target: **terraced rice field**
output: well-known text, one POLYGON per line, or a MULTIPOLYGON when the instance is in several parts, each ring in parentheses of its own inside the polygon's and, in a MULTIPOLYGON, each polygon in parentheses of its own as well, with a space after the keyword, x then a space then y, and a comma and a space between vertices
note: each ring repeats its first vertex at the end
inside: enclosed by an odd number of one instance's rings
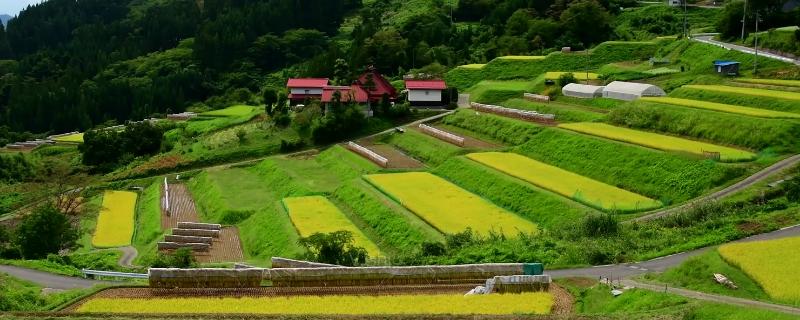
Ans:
POLYGON ((485 64, 468 64, 466 65, 462 65, 458 67, 460 68, 477 70, 484 68, 487 65, 485 64))
POLYGON ((794 304, 800 303, 800 273, 797 272, 797 268, 800 264, 800 255, 796 254, 800 245, 800 237, 775 240, 727 244, 720 247, 719 252, 726 261, 738 267, 757 282, 771 298, 784 302, 794 304))
POLYGON ((56 138, 52 140, 57 142, 72 143, 83 143, 84 141, 84 133, 76 133, 78 134, 74 134, 56 138))
POLYGON ((795 119, 800 118, 800 114, 763 109, 739 106, 705 101, 666 97, 643 97, 639 100, 651 102, 668 104, 692 108, 703 109, 758 117, 767 118, 780 118, 795 119))
POLYGON ((223 109, 206 112, 201 114, 201 116, 214 117, 232 117, 245 116, 253 112, 256 108, 256 107, 244 105, 236 105, 223 109))
POLYGON ((381 256, 380 249, 371 241, 332 203, 327 198, 320 196, 309 196, 305 197, 297 197, 285 198, 281 201, 289 214, 291 221, 302 237, 308 237, 315 233, 329 233, 339 231, 348 231, 352 233, 356 247, 357 246, 365 248, 371 257, 381 256))
POLYGON ((547 57, 543 56, 501 56, 503 57, 498 57, 495 59, 502 60, 543 60, 547 57))
POLYGON ((703 156, 705 152, 719 152, 721 161, 746 161, 755 159, 757 155, 751 152, 717 145, 670 136, 618 127, 600 123, 571 123, 558 125, 561 128, 582 133, 634 144, 661 150, 668 151, 683 152, 703 156))
POLYGON ((762 89, 737 87, 717 85, 686 85, 685 88, 704 90, 724 93, 739 94, 762 97, 795 100, 800 101, 800 93, 783 91, 762 89))
POLYGON ((789 87, 800 87, 800 80, 789 80, 767 79, 757 79, 745 78, 741 78, 734 81, 738 82, 768 85, 786 86, 789 87))
MULTIPOLYGON (((599 79, 599 75, 596 73, 576 72, 572 72, 573 76, 578 80, 595 80, 599 79)), ((564 74, 570 73, 568 72, 547 72, 545 75, 545 79, 550 80, 557 80, 564 74)))
POLYGON ((582 176, 514 153, 487 152, 489 153, 475 153, 467 155, 468 158, 495 169, 561 195, 565 196, 590 206, 606 210, 633 211, 639 211, 658 208, 662 206, 661 202, 582 176))
POLYGON ((469 228, 481 235, 487 235, 492 231, 499 232, 511 237, 517 236, 519 232, 530 233, 539 232, 535 224, 497 206, 480 197, 465 190, 435 175, 425 172, 410 172, 406 173, 368 175, 364 178, 368 181, 434 227, 441 232, 451 234, 461 232, 469 228))
POLYGON ((360 296, 353 295, 331 296, 308 296, 241 298, 174 298, 128 299, 98 298, 90 300, 78 308, 77 312, 86 313, 126 313, 149 314, 230 314, 295 315, 379 315, 402 314, 453 314, 466 315, 475 314, 496 315, 549 314, 554 304, 553 296, 548 293, 525 293, 521 294, 464 296, 460 294, 434 295, 425 294, 414 295, 360 296))
POLYGON ((92 245, 99 248, 106 248, 126 246, 130 245, 134 231, 135 213, 137 194, 132 192, 118 191, 105 191, 95 232, 92 241, 92 245))

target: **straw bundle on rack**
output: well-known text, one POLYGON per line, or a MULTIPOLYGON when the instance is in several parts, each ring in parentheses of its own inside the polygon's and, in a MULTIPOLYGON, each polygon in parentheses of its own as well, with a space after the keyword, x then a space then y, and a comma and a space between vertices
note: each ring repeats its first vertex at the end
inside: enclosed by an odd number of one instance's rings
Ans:
POLYGON ((215 230, 193 229, 188 229, 172 228, 172 235, 189 236, 208 237, 219 238, 220 234, 220 230, 215 230))
POLYGON ((212 269, 208 268, 196 269, 162 269, 154 268, 149 270, 149 282, 151 288, 253 288, 260 287, 263 277, 264 269, 212 269))
POLYGON ((550 275, 516 275, 512 276, 497 276, 491 279, 488 279, 485 286, 487 293, 512 293, 535 292, 548 291, 550 284, 552 281, 550 275))
POLYGON ((191 229, 212 230, 221 230, 222 226, 219 224, 198 223, 192 222, 178 222, 178 228, 185 229, 191 229))
POLYGON ((210 250, 211 245, 206 243, 187 243, 165 242, 158 242, 157 244, 158 250, 175 250, 184 248, 188 248, 194 250, 192 251, 206 252, 210 250))
POLYGON ((165 242, 186 243, 204 243, 209 245, 213 243, 213 238, 211 237, 186 236, 177 235, 165 235, 165 242))

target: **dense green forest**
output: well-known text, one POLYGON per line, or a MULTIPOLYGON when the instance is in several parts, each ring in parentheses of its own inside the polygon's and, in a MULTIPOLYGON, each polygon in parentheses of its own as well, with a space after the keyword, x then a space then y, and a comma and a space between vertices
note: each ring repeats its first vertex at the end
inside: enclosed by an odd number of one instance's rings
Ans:
MULTIPOLYGON (((258 102, 264 87, 281 88, 288 76, 325 76, 346 84, 370 64, 394 78, 414 69, 436 75, 451 67, 468 63, 481 63, 503 55, 545 54, 565 46, 581 49, 610 39, 643 40, 656 36, 680 34, 683 26, 680 10, 663 6, 633 10, 635 0, 463 0, 367 1, 353 0, 204 0, 52 0, 27 8, 8 23, 7 31, 0 26, 0 143, 27 137, 23 132, 41 133, 80 130, 189 109, 217 109, 233 103, 258 102)), ((765 27, 793 22, 797 15, 776 11, 783 1, 773 0, 755 4, 768 18, 765 27)), ((741 5, 734 2, 724 11, 724 17, 702 17, 704 24, 720 20, 720 29, 727 32, 741 5)))

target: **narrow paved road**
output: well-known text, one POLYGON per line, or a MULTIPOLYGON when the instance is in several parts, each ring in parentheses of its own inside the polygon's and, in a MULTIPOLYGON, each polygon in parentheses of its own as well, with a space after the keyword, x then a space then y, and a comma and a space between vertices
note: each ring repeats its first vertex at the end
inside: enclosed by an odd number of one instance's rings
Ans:
MULTIPOLYGON (((714 40, 712 35, 700 35, 692 37, 692 40, 720 47, 731 50, 735 50, 741 52, 749 54, 756 54, 755 49, 739 45, 714 40)), ((757 55, 761 56, 790 63, 797 65, 800 65, 800 60, 787 57, 759 50, 757 55)))
POLYGON ((733 297, 706 293, 702 292, 678 288, 666 287, 658 285, 648 284, 638 282, 631 280, 622 280, 621 285, 659 292, 665 292, 679 295, 684 297, 718 303, 734 305, 749 308, 756 308, 769 310, 796 315, 800 315, 800 308, 793 307, 747 299, 733 297))
POLYGON ((97 285, 112 284, 109 282, 57 275, 41 271, 13 266, 0 265, 0 272, 5 273, 16 278, 32 282, 42 287, 47 288, 64 290, 84 288, 90 288, 97 285))
POLYGON ((672 208, 653 212, 634 219, 628 221, 644 221, 656 219, 683 211, 699 204, 719 200, 732 195, 737 192, 754 185, 767 179, 773 175, 800 163, 800 155, 793 156, 778 162, 750 176, 739 182, 724 189, 706 196, 691 201, 685 204, 672 208))
POLYGON ((133 247, 129 246, 119 248, 122 254, 118 262, 118 264, 123 267, 130 268, 136 267, 132 264, 134 260, 138 255, 138 251, 133 247))
MULTIPOLYGON (((555 278, 576 277, 584 277, 617 279, 640 275, 649 272, 662 272, 668 269, 679 265, 688 259, 701 254, 717 247, 713 246, 658 258, 642 262, 581 268, 554 270, 549 270, 546 272, 555 278)), ((734 241, 732 242, 744 242, 777 239, 800 236, 800 225, 796 225, 778 230, 768 233, 757 235, 734 241)))

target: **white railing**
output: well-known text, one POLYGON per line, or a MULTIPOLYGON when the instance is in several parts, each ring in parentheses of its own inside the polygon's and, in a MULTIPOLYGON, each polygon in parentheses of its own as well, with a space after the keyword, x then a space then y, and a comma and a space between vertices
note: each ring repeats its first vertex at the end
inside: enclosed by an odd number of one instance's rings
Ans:
POLYGON ((423 132, 445 141, 464 147, 465 143, 465 138, 461 137, 445 131, 424 124, 420 124, 419 127, 423 132))
POLYGON ((387 167, 389 162, 388 159, 378 154, 373 151, 351 141, 347 145, 348 149, 349 149, 367 158, 383 167, 387 167))

